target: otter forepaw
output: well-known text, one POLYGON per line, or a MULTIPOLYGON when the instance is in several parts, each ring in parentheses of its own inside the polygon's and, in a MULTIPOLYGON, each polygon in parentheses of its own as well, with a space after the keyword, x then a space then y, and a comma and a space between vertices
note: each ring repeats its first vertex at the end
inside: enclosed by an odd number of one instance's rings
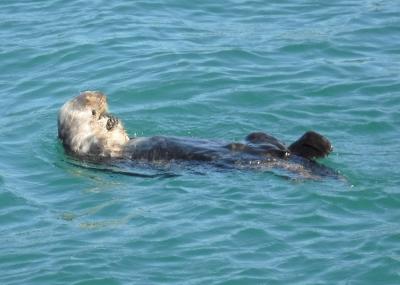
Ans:
POLYGON ((108 120, 107 121, 106 127, 108 131, 112 130, 119 122, 119 119, 118 118, 113 116, 109 116, 108 120))

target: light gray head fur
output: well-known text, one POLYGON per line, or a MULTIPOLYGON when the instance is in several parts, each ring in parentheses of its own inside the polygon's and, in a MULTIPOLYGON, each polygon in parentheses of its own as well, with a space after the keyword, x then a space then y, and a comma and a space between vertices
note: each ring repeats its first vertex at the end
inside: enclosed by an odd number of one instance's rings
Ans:
POLYGON ((85 91, 78 96, 67 102, 63 105, 59 112, 58 121, 58 135, 64 146, 67 151, 75 155, 81 156, 118 157, 121 153, 123 146, 129 139, 120 121, 114 128, 110 129, 106 127, 108 119, 106 115, 108 109, 106 96, 100 92, 96 91, 85 91))

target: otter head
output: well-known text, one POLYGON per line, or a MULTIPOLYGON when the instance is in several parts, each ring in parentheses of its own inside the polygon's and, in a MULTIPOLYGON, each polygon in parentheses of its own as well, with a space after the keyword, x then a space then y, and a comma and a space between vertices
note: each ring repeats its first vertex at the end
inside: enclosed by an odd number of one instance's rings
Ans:
POLYGON ((59 112, 58 121, 58 135, 62 142, 66 150, 80 156, 99 157, 117 157, 121 155, 123 145, 129 140, 125 130, 121 122, 107 113, 108 108, 106 96, 100 92, 96 91, 85 91, 78 96, 64 104, 59 112))

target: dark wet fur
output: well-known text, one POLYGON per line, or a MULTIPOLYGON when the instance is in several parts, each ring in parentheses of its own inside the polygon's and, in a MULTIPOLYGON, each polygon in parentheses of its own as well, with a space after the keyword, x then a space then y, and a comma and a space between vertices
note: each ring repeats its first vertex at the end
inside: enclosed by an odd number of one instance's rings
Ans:
POLYGON ((308 159, 321 158, 327 156, 332 150, 331 144, 328 139, 317 133, 313 131, 308 131, 301 137, 295 142, 289 146, 289 149, 292 154, 303 157, 308 159))
POLYGON ((133 161, 160 162, 170 162, 189 161, 206 163, 210 165, 227 169, 232 168, 248 169, 253 168, 262 169, 275 168, 281 168, 286 171, 291 172, 296 172, 298 175, 311 178, 318 178, 330 176, 333 177, 337 175, 335 171, 316 162, 313 158, 320 158, 330 153, 331 146, 328 140, 322 136, 314 132, 308 132, 288 148, 282 143, 272 136, 265 133, 257 132, 248 135, 244 143, 237 142, 229 143, 218 141, 199 139, 158 136, 147 138, 131 139, 126 146, 124 152, 126 157, 133 161))

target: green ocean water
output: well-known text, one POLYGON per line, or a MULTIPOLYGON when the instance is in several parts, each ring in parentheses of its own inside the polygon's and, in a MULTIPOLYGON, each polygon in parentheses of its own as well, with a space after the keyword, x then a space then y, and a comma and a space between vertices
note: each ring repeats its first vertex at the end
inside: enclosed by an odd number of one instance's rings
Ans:
POLYGON ((245 1, 240 0, 218 1, 121 1, 1 0, 0 5, 0 130, 0 284, 306 284, 400 284, 400 126, 400 1, 245 1), (121 118, 130 134, 140 136, 169 135, 241 141, 250 131, 267 131, 289 144, 310 128, 326 135, 334 144, 334 152, 320 162, 339 171, 347 180, 292 180, 268 171, 217 171, 205 168, 201 173, 181 170, 179 176, 147 178, 121 175, 70 163, 57 139, 57 113, 62 103, 85 90, 101 90, 109 96, 110 111, 121 118))

